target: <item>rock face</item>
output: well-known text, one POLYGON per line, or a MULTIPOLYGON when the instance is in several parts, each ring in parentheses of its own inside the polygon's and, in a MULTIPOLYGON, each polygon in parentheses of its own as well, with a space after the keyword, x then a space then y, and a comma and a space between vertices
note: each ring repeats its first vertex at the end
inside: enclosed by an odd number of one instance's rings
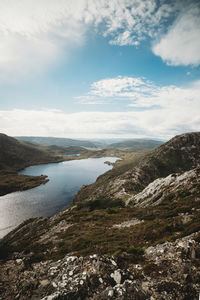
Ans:
POLYGON ((39 218, 26 221, 0 241, 0 299, 39 299, 43 300, 62 299, 93 299, 97 300, 118 299, 149 300, 199 299, 200 285, 200 158, 200 133, 191 133, 176 137, 160 147, 144 158, 137 166, 131 167, 123 172, 115 170, 99 177, 95 184, 83 188, 69 208, 50 218, 39 218))
POLYGON ((160 178, 155 180, 151 183, 141 192, 136 195, 129 198, 126 202, 127 205, 132 203, 137 207, 145 207, 159 205, 167 196, 173 194, 177 196, 181 188, 187 187, 187 190, 193 193, 195 188, 196 187, 200 186, 200 167, 192 170, 185 172, 181 174, 171 174, 164 178, 160 178))
POLYGON ((200 245, 195 240, 196 234, 191 235, 173 242, 166 242, 163 244, 147 248, 145 252, 146 264, 132 264, 128 266, 122 264, 115 258, 102 255, 92 255, 84 257, 80 257, 67 255, 62 259, 55 262, 51 261, 46 261, 30 265, 28 258, 17 259, 7 261, 1 269, 0 278, 4 284, 0 286, 2 299, 40 299, 44 300, 59 299, 95 299, 99 300, 116 299, 136 299, 140 300, 147 299, 180 299, 198 299, 200 284, 200 270, 199 266, 200 250, 200 245))

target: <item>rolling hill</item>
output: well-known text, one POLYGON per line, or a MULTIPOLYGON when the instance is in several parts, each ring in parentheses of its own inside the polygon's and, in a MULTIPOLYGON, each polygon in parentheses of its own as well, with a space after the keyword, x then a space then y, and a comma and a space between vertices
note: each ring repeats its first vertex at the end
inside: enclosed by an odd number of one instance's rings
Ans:
POLYGON ((0 134, 0 196, 12 192, 32 188, 48 181, 44 175, 38 176, 34 176, 18 175, 17 172, 22 169, 28 166, 37 164, 53 162, 57 162, 61 161, 61 157, 51 154, 35 145, 15 139, 4 134, 0 134))
POLYGON ((51 162, 55 162, 61 159, 57 157, 48 153, 47 151, 39 149, 33 145, 22 142, 24 141, 19 141, 16 139, 8 136, 4 134, 0 134, 0 166, 1 170, 13 171, 17 171, 31 165, 36 164, 51 162))
POLYGON ((159 146, 165 142, 160 141, 144 139, 132 139, 130 140, 126 140, 119 142, 110 144, 106 147, 111 148, 127 148, 144 149, 153 149, 159 146))
POLYGON ((46 146, 56 145, 57 146, 62 146, 67 147, 72 146, 76 146, 90 148, 96 148, 96 145, 93 143, 89 141, 84 140, 80 140, 64 138, 46 137, 35 137, 29 136, 31 137, 25 136, 21 136, 19 137, 15 137, 16 139, 24 141, 27 141, 40 144, 46 146))

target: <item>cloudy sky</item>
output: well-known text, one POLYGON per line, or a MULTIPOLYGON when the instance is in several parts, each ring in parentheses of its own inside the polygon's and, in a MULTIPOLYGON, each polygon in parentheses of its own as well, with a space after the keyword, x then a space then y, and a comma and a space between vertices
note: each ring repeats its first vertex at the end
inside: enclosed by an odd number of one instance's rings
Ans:
POLYGON ((56 0, 0 0, 0 131, 13 136, 25 135, 82 138, 104 138, 123 137, 136 138, 140 137, 166 139, 180 133, 200 130, 200 1, 187 0, 56 0))

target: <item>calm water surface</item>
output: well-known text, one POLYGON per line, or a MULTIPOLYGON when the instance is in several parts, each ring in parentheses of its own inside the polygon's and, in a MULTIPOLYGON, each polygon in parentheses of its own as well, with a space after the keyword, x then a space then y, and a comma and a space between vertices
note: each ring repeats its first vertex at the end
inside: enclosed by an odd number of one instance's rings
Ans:
POLYGON ((43 174, 47 175, 50 180, 47 184, 26 191, 13 193, 0 197, 0 238, 2 237, 26 219, 33 217, 44 216, 50 216, 55 214, 69 205, 77 192, 83 184, 89 184, 94 182, 98 176, 112 168, 113 167, 103 163, 106 161, 114 162, 118 159, 115 157, 106 157, 102 158, 93 158, 56 163, 46 164, 29 167, 20 172, 21 174, 32 175, 39 175, 43 174))

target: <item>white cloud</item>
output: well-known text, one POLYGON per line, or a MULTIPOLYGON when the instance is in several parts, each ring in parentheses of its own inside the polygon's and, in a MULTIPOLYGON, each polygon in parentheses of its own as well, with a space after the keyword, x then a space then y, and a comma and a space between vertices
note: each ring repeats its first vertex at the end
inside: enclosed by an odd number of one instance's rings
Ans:
MULTIPOLYGON (((128 45, 137 46, 141 43, 138 40, 134 40, 134 38, 132 35, 130 31, 127 30, 117 36, 112 40, 111 39, 110 44, 115 45, 123 46, 128 45)), ((136 39, 136 36, 135 38, 136 39)))
POLYGON ((117 78, 111 78, 105 79, 92 83, 91 88, 91 90, 89 94, 103 97, 116 96, 120 96, 127 92, 129 92, 136 89, 141 86, 144 85, 144 80, 143 82, 142 78, 127 77, 118 76, 117 78))
POLYGON ((3 80, 15 81, 26 75, 31 72, 36 73, 43 71, 47 67, 49 66, 49 61, 53 62, 60 53, 60 49, 53 43, 47 39, 27 39, 22 36, 16 35, 9 35, 1 38, 0 51, 0 79, 3 80))
POLYGON ((115 78, 109 78, 98 81, 91 84, 90 90, 87 95, 83 96, 76 97, 76 99, 80 99, 83 104, 95 103, 100 104, 100 103, 105 104, 109 100, 125 100, 123 99, 134 101, 135 106, 141 106, 144 98, 147 106, 147 98, 152 97, 160 88, 153 83, 144 78, 129 77, 123 76, 119 76, 115 78))
POLYGON ((0 41, 0 80, 15 80, 33 74, 37 74, 44 71, 56 63, 60 61, 70 53, 74 47, 82 44, 87 26, 82 26, 83 8, 82 1, 76 1, 72 5, 72 1, 62 0, 58 1, 54 0, 47 1, 47 0, 36 1, 30 0, 19 0, 21 1, 10 0, 6 1, 0 0, 0 41))
MULTIPOLYGON (((91 85, 91 90, 87 96, 86 105, 91 103, 95 104, 104 103, 104 105, 109 101, 116 102, 124 107, 124 100, 129 100, 129 107, 136 110, 128 113, 123 112, 120 116, 124 120, 122 123, 118 122, 119 127, 118 131, 124 134, 133 132, 135 135, 137 131, 141 135, 146 133, 148 137, 158 137, 171 136, 183 132, 200 130, 200 115, 199 117, 200 105, 199 97, 200 91, 200 81, 193 82, 188 86, 183 87, 173 86, 158 86, 144 78, 120 77, 114 78, 106 79, 95 82, 91 85)), ((81 99, 84 104, 84 95, 81 99)))
POLYGON ((179 16, 175 22, 170 28, 167 34, 161 38, 159 42, 153 46, 153 50, 154 54, 160 56, 167 64, 176 66, 181 65, 187 66, 189 65, 198 66, 200 63, 200 5, 191 5, 190 9, 186 10, 181 14, 179 16))
MULTIPOLYGON (((138 108, 146 108, 139 111, 137 110, 117 112, 101 112, 97 111, 87 112, 83 112, 68 114, 61 111, 53 110, 16 110, 0 111, 0 127, 2 132, 12 136, 23 135, 48 136, 79 138, 93 138, 100 137, 104 138, 113 137, 139 137, 167 139, 177 134, 190 131, 200 131, 200 114, 199 116, 200 106, 199 98, 200 90, 200 81, 194 82, 191 86, 183 88, 174 86, 156 87, 152 84, 152 89, 150 94, 151 83, 147 84, 148 95, 144 96, 145 84, 145 80, 134 78, 121 78, 120 91, 117 87, 114 80, 107 83, 102 81, 105 91, 111 95, 110 98, 115 98, 113 95, 117 93, 123 94, 124 89, 124 99, 130 98, 131 102, 131 106, 138 108), (135 99, 132 98, 133 91, 129 92, 125 91, 130 87, 130 91, 135 88, 142 88, 135 99)), ((99 101, 103 101, 104 97, 98 96, 99 101)), ((120 76, 116 79, 120 82, 120 76)), ((98 94, 100 83, 98 86, 98 94)))
POLYGON ((152 37, 163 29, 162 24, 180 8, 179 0, 171 3, 165 0, 159 5, 156 0, 126 0, 122 1, 116 0, 109 1, 105 0, 44 0, 37 1, 33 0, 0 0, 0 63, 1 81, 4 77, 9 78, 14 77, 16 70, 18 73, 18 77, 44 70, 70 52, 73 47, 83 43, 87 30, 99 30, 102 35, 106 36, 111 44, 120 45, 132 45, 137 46, 148 36, 152 37))
POLYGON ((70 5, 67 6, 68 1, 61 1, 56 3, 54 0, 49 1, 43 0, 39 2, 29 0, 13 1, 15 0, 4 1, 0 0, 0 41, 0 80, 17 80, 28 75, 43 72, 56 62, 60 61, 76 44, 76 46, 82 43, 85 32, 78 19, 76 20, 67 18, 64 12, 68 9, 68 14, 72 13, 72 9, 70 12, 70 5))
POLYGON ((92 83, 90 89, 89 93, 85 96, 76 97, 82 100, 82 103, 91 104, 106 104, 108 100, 114 100, 112 101, 120 100, 122 101, 127 100, 131 103, 128 106, 138 108, 149 108, 157 106, 161 108, 171 107, 172 110, 184 105, 184 106, 189 105, 189 106, 195 104, 195 106, 200 108, 199 93, 200 95, 200 81, 193 82, 188 86, 180 87, 172 85, 168 86, 159 86, 152 82, 144 78, 117 76, 119 77, 105 79, 92 83))

